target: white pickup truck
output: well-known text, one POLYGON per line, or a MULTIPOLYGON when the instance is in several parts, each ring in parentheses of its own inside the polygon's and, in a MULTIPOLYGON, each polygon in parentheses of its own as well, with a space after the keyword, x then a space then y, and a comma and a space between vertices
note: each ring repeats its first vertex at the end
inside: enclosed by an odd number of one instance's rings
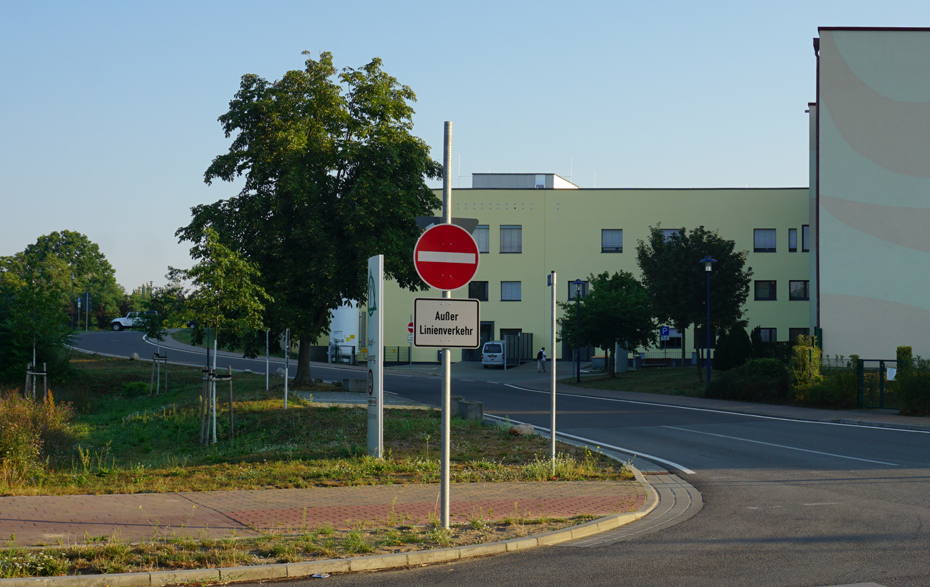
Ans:
POLYGON ((157 313, 151 310, 150 311, 140 312, 129 312, 126 316, 115 319, 111 321, 111 326, 114 331, 120 331, 126 328, 131 328, 141 323, 142 318, 146 315, 153 315, 157 313))

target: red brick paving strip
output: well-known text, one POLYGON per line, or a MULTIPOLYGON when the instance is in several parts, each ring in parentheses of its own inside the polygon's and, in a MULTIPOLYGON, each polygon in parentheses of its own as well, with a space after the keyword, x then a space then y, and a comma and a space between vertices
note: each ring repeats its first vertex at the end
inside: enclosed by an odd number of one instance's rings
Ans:
MULTIPOLYGON (((75 543, 86 535, 94 537, 116 535, 129 541, 145 541, 159 535, 226 536, 234 533, 239 536, 255 535, 254 529, 298 530, 328 525, 338 528, 352 527, 360 522, 385 525, 393 516, 401 524, 421 524, 439 513, 439 484, 411 484, 328 488, 195 492, 156 494, 73 496, 0 497, 0 540, 15 535, 17 545, 75 543)), ((567 517, 579 514, 599 515, 638 510, 646 500, 643 488, 636 482, 518 482, 498 483, 453 484, 450 490, 450 516, 453 522, 464 522, 474 518, 497 520, 515 516, 538 517, 544 516, 567 517)))

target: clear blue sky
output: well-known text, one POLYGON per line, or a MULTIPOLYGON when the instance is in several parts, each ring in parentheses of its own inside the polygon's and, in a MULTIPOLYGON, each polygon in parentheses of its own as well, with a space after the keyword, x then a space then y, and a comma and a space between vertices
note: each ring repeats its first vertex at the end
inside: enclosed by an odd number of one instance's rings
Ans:
POLYGON ((303 65, 302 51, 332 51, 337 67, 359 67, 379 55, 386 71, 417 92, 415 133, 432 146, 434 159, 442 160, 443 120, 454 122, 454 187, 470 187, 472 172, 554 172, 584 187, 689 187, 806 186, 808 182, 808 124, 804 108, 815 99, 815 59, 811 43, 818 26, 930 27, 930 2, 796 1, 511 2, 271 1, 96 2, 0 0, 0 189, 2 208, 0 255, 14 254, 43 234, 68 229, 88 235, 114 265, 118 282, 129 290, 149 281, 162 284, 168 265, 189 268, 188 243, 179 244, 173 232, 190 221, 190 207, 236 195, 238 184, 203 184, 203 173, 213 158, 229 148, 216 117, 225 112, 243 74, 254 73, 271 80, 303 65))

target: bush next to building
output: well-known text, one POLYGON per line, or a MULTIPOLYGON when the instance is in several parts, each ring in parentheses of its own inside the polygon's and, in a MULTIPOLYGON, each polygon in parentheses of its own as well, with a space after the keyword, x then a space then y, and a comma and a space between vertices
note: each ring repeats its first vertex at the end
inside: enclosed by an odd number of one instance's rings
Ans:
POLYGON ((753 359, 748 361, 743 365, 717 375, 708 385, 706 391, 706 397, 710 398, 764 403, 788 403, 791 388, 789 375, 781 360, 773 359, 753 359))
POLYGON ((919 357, 906 361, 907 367, 900 367, 906 362, 902 360, 901 346, 898 350, 898 370, 895 383, 895 392, 901 407, 901 415, 922 416, 930 415, 930 361, 919 357))
POLYGON ((752 355, 752 344, 750 338, 743 325, 738 324, 721 333, 714 353, 713 368, 720 371, 726 371, 743 365, 752 355))

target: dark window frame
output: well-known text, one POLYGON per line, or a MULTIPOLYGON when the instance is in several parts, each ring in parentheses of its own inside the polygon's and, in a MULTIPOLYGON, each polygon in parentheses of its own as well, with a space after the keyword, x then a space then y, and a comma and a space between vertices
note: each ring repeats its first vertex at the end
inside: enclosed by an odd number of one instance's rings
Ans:
POLYGON ((501 284, 500 301, 505 302, 518 302, 522 301, 522 281, 503 281, 502 279, 501 284), (519 284, 519 297, 515 298, 504 298, 504 283, 514 283, 519 284))
POLYGON ((755 301, 777 301, 777 280, 755 280, 753 289, 755 301), (760 297, 759 292, 759 285, 764 283, 771 284, 769 285, 770 297, 760 297))
POLYGON ((757 253, 773 253, 777 252, 777 229, 773 228, 754 228, 753 247, 753 251, 757 253), (762 247, 758 246, 759 231, 772 232, 771 247, 762 247))
POLYGON ((501 254, 522 254, 522 225, 501 225, 499 233, 500 239, 499 247, 501 254), (516 230, 519 235, 519 241, 517 244, 517 250, 504 250, 505 241, 504 236, 504 230, 516 230))
POLYGON ((623 253, 623 229, 601 229, 601 253, 623 253), (619 241, 620 243, 618 247, 605 246, 605 232, 618 232, 620 237, 619 241))
POLYGON ((810 287, 809 280, 789 280, 789 300, 794 301, 809 301, 810 298, 809 285, 810 287), (795 296, 793 284, 797 284, 798 283, 804 283, 804 290, 803 297, 795 296))
POLYGON ((468 297, 472 299, 476 299, 480 301, 489 301, 489 281, 473 281, 468 283, 468 297), (474 295, 473 287, 479 286, 483 284, 483 295, 478 296, 474 295))

